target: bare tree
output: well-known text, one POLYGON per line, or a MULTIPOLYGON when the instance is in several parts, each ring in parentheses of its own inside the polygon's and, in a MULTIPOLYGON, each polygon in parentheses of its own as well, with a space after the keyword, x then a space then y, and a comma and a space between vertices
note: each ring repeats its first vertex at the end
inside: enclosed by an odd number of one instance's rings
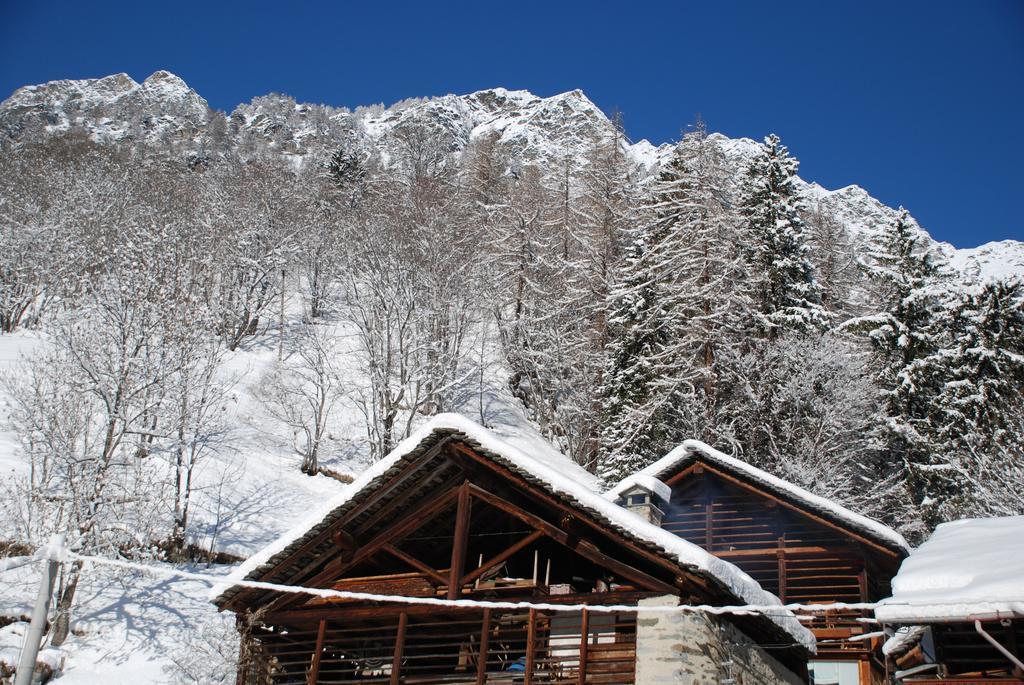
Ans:
POLYGON ((340 383, 338 361, 337 338, 327 326, 307 325, 301 329, 294 352, 270 369, 260 384, 259 395, 266 410, 293 432, 293 449, 302 459, 300 470, 309 475, 316 475, 319 471, 319 460, 331 410, 339 397, 340 383))
POLYGON ((213 228, 219 239, 216 253, 220 259, 219 270, 212 301, 220 313, 220 330, 230 350, 236 349, 244 339, 257 333, 262 320, 275 304, 284 280, 281 276, 296 248, 296 236, 302 231, 301 218, 295 202, 302 196, 297 192, 295 174, 269 162, 254 161, 241 165, 233 165, 221 170, 211 184, 213 196, 204 199, 207 211, 211 212, 213 228))

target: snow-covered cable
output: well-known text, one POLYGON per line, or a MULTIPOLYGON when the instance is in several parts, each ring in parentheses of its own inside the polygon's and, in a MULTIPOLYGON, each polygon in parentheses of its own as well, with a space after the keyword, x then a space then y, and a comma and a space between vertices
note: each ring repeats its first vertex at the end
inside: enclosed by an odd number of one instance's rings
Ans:
MULTIPOLYGON (((563 604, 521 601, 500 601, 463 599, 453 600, 428 597, 411 597, 276 584, 259 581, 239 580, 175 569, 164 568, 123 560, 118 560, 68 552, 69 559, 172 577, 179 577, 215 585, 227 585, 292 594, 306 594, 322 598, 350 599, 401 604, 413 604, 455 608, 528 609, 550 611, 577 612, 585 609, 590 612, 607 613, 619 613, 624 612, 649 613, 703 612, 715 614, 746 614, 787 615, 791 613, 790 607, 781 605, 746 605, 724 606, 697 605, 655 606, 575 604, 563 604)), ((819 610, 842 609, 872 609, 873 604, 854 604, 832 603, 812 606, 819 610)))
MULTIPOLYGON (((229 585, 289 594, 305 594, 322 598, 349 599, 399 604, 426 605, 455 608, 532 609, 547 611, 576 612, 584 610, 594 613, 693 613, 748 615, 752 614, 773 615, 785 615, 796 612, 809 613, 840 610, 872 611, 884 602, 868 602, 794 603, 778 605, 659 605, 655 606, 580 604, 565 604, 523 601, 501 601, 464 599, 452 600, 428 597, 413 597, 306 587, 247 580, 238 580, 225 577, 96 556, 78 554, 68 551, 67 560, 75 560, 169 577, 178 577, 214 585, 229 585)), ((894 602, 890 599, 883 604, 887 606, 901 605, 914 606, 908 602, 894 602)), ((956 605, 961 601, 951 597, 945 604, 956 605)))
POLYGON ((30 557, 15 557, 11 558, 0 559, 0 573, 10 570, 16 569, 34 562, 37 559, 30 557))

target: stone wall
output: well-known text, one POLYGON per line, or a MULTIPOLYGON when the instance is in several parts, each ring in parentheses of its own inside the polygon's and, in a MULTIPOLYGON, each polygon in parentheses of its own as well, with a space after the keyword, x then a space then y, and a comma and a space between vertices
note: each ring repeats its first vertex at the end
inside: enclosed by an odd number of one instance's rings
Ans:
MULTIPOLYGON (((726 617, 681 612, 677 613, 639 613, 637 621, 636 685, 682 684, 688 685, 806 685, 805 681, 784 666, 730 623, 726 617)), ((678 596, 665 596, 641 600, 640 606, 678 605, 678 596)))

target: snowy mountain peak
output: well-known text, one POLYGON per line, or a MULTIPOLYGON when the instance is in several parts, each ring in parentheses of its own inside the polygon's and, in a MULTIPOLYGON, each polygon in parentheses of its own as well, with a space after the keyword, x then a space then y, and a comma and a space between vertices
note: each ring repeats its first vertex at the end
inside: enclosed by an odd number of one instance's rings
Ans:
POLYGON ((95 140, 120 140, 128 137, 145 140, 174 139, 193 139, 205 124, 209 114, 208 103, 176 75, 162 70, 154 73, 140 85, 124 72, 97 79, 59 80, 19 89, 0 105, 0 135, 16 140, 50 134, 64 133, 73 129, 82 130, 95 140))
MULTIPOLYGON (((227 120, 226 145, 253 145, 292 157, 297 165, 347 145, 380 152, 384 160, 412 129, 420 128, 453 152, 464 150, 475 140, 490 138, 523 163, 558 169, 567 164, 579 171, 586 163, 590 149, 611 139, 616 130, 609 118, 580 88, 542 98, 528 91, 495 87, 466 94, 404 100, 387 107, 379 105, 349 109, 297 103, 291 97, 280 95, 261 96, 237 107, 227 120)), ((21 88, 0 105, 0 138, 17 141, 79 129, 98 141, 124 140, 167 141, 195 145, 207 139, 212 123, 226 121, 209 109, 207 102, 178 76, 160 69, 139 84, 124 72, 97 79, 55 81, 21 88)), ((800 188, 809 210, 827 213, 844 225, 851 234, 862 241, 892 219, 895 213, 856 184, 835 190, 800 181, 800 188)), ((988 274, 1024 274, 1024 244, 1006 240, 959 252, 951 246, 938 246, 953 266, 974 278, 988 274)), ((622 142, 623 150, 641 175, 652 174, 672 156, 675 144, 642 140, 633 144, 622 142)), ((708 139, 719 147, 737 180, 759 149, 758 141, 712 133, 708 139)))
POLYGON ((501 110, 510 107, 521 107, 541 99, 527 90, 510 90, 500 87, 473 92, 462 97, 467 100, 491 111, 501 110))
POLYGON ((142 87, 154 92, 161 92, 171 96, 186 96, 194 92, 186 83, 183 79, 167 71, 162 70, 158 70, 151 75, 143 82, 142 87))

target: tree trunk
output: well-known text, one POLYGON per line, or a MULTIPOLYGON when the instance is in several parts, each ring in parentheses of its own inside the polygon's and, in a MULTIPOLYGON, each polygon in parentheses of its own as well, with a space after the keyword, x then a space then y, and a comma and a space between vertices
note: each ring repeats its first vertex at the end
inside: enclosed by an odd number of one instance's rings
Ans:
POLYGON ((63 645, 70 633, 71 610, 81 574, 82 562, 76 561, 70 567, 69 578, 62 591, 57 605, 55 618, 51 630, 50 644, 54 647, 59 647, 63 645))

